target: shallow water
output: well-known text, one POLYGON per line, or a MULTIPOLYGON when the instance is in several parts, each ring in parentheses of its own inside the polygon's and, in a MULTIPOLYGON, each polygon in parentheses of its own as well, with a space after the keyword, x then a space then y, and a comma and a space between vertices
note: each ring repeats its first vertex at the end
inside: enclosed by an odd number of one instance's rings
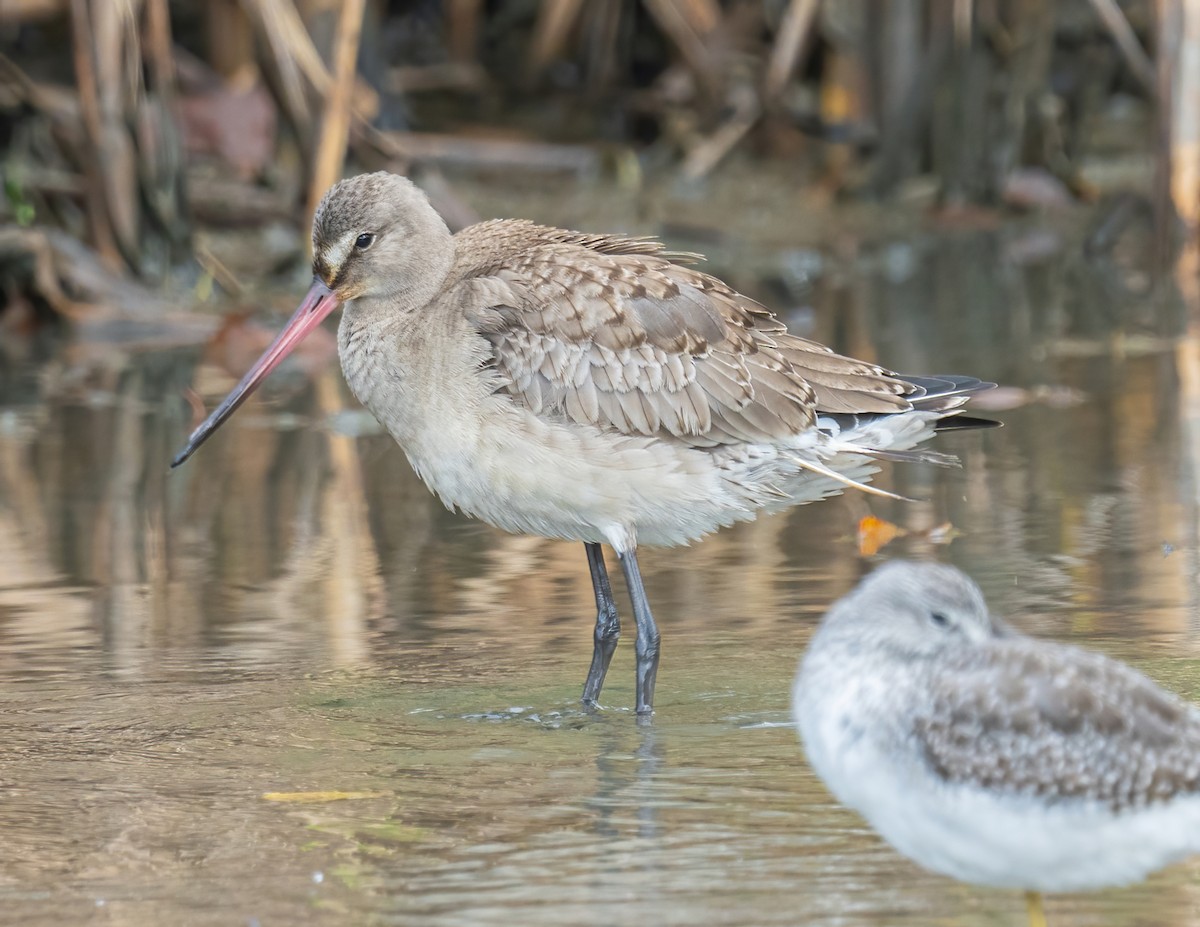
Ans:
MULTIPOLYGON (((583 713, 576 701, 590 655, 593 603, 580 546, 507 535, 442 510, 413 475, 399 452, 347 398, 334 364, 283 373, 179 472, 165 467, 192 421, 184 391, 197 382, 210 406, 230 380, 192 351, 51 340, 0 353, 0 834, 0 921, 25 924, 690 924, 1023 924, 1020 895, 960 886, 901 860, 833 802, 805 765, 786 710, 794 666, 823 609, 872 566, 856 552, 857 520, 870 512, 912 531, 879 555, 946 558, 977 576, 995 609, 1031 632, 1094 647, 1131 661, 1178 692, 1200 700, 1199 343, 1187 337, 1175 303, 1140 291, 1137 273, 1092 264, 1036 228, 974 232, 865 245, 850 259, 779 250, 747 269, 734 239, 714 267, 786 314, 795 329, 906 372, 975 372, 1011 387, 1004 429, 940 436, 937 449, 960 455, 963 468, 887 467, 879 483, 924 501, 903 504, 855 493, 729 530, 689 549, 644 552, 641 564, 664 638, 655 719, 649 727, 634 722, 631 626, 615 657, 600 713, 583 713), (961 536, 935 545, 928 530, 949 521, 961 536)), ((1050 899, 1052 924, 1200 924, 1199 865, 1181 864, 1132 889, 1050 899)))

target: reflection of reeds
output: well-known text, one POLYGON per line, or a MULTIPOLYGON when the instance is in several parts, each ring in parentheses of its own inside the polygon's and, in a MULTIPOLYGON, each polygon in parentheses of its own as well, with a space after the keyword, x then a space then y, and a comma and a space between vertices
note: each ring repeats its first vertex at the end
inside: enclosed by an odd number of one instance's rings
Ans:
MULTIPOLYGON (((342 666, 363 663, 366 658, 368 619, 378 615, 383 606, 378 559, 368 520, 369 501, 365 492, 356 440, 350 437, 327 433, 332 474, 323 491, 321 512, 327 538, 325 545, 329 558, 324 586, 324 611, 335 664, 342 666)), ((330 369, 317 380, 317 404, 326 420, 341 409, 340 378, 330 369)))
POLYGON ((46 415, 22 421, 18 428, 11 421, 0 439, 0 564, 0 615, 4 616, 2 629, 5 645, 0 647, 0 666, 5 672, 19 674, 27 643, 39 648, 87 645, 92 640, 87 599, 72 589, 64 589, 57 533, 51 523, 52 512, 44 504, 48 478, 55 470, 35 467, 37 449, 53 451, 54 442, 47 443, 44 428, 46 415))

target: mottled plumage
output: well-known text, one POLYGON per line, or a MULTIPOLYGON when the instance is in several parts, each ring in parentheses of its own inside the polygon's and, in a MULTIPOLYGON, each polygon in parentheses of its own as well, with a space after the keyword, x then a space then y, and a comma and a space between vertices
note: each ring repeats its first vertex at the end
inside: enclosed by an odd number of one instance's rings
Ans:
POLYGON ((889 842, 924 866, 969 881, 1046 892, 1125 883, 1200 849, 1200 712, 1124 664, 1078 648, 1024 637, 990 617, 977 587, 963 573, 946 566, 894 563, 881 568, 830 609, 804 657, 794 691, 794 714, 812 766, 841 801, 861 812, 889 842))
POLYGON ((932 771, 946 782, 969 784, 995 792, 1034 797, 1047 802, 1087 800, 1103 804, 1116 813, 1167 802, 1179 796, 1200 794, 1200 713, 1126 665, 1072 647, 1020 638, 999 639, 992 647, 949 657, 928 677, 928 704, 913 714, 913 733, 932 771))
MULTIPOLYGON (((331 188, 314 215, 314 284, 298 314, 230 398, 194 433, 180 463, 324 314, 344 302, 338 349, 347 383, 400 444, 414 469, 445 504, 512 532, 583 541, 587 546, 602 622, 614 645, 617 624, 599 544, 609 543, 633 575, 638 544, 678 545, 766 511, 815 500, 869 479, 879 459, 945 461, 940 454, 912 450, 986 384, 969 377, 904 377, 792 335, 769 310, 692 266, 698 256, 666 252, 657 241, 565 231, 514 219, 483 222, 452 235, 422 193, 403 177, 372 173, 344 181, 331 188)), ((643 595, 639 605, 639 710, 649 710, 658 634, 643 595)), ((598 693, 604 670, 594 668, 587 691, 598 693)), ((626 575, 640 592, 640 578, 626 575)))
POLYGON ((522 222, 487 222, 461 232, 458 241, 474 266, 464 270, 464 311, 492 346, 495 368, 509 394, 535 412, 628 434, 669 435, 694 446, 783 441, 814 426, 817 412, 899 412, 913 409, 909 397, 922 397, 924 390, 876 366, 834 354, 826 347, 792 336, 771 312, 718 280, 678 261, 692 257, 668 254, 657 243, 609 236, 586 236, 522 222), (509 247, 483 263, 473 242, 500 239, 509 247))

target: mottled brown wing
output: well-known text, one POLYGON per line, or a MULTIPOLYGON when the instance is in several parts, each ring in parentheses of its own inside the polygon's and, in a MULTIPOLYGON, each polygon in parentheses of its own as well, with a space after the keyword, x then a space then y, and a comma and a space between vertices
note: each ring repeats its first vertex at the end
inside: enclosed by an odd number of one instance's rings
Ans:
POLYGON ((973 660, 936 672, 926 692, 932 701, 916 718, 914 733, 932 770, 948 782, 973 784, 991 790, 1055 800, 1085 799, 1098 801, 1116 810, 1145 806, 1200 789, 1200 714, 1127 666, 1071 647, 1012 641, 991 652, 995 660, 973 660))
POLYGON ((875 366, 836 355, 823 346, 791 336, 768 310, 705 274, 671 259, 655 242, 568 233, 526 225, 533 240, 520 249, 513 249, 466 280, 468 316, 492 346, 494 370, 505 390, 536 413, 642 435, 667 433, 698 445, 775 441, 812 427, 817 411, 879 412, 904 410, 913 387, 875 366))

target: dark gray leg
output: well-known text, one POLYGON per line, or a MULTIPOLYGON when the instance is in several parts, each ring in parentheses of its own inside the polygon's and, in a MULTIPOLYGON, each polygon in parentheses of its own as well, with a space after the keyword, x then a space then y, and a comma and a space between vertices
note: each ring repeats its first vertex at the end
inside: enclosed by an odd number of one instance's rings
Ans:
POLYGON ((659 656, 660 637, 643 586, 635 550, 619 554, 620 561, 632 601, 637 630, 636 651, 636 710, 639 715, 651 714, 659 656))
POLYGON ((597 605, 597 619, 594 636, 594 650, 591 664, 583 691, 582 699, 585 704, 594 706, 600 694, 609 665, 620 635, 620 620, 612 594, 601 545, 597 543, 585 543, 590 571, 597 605))

